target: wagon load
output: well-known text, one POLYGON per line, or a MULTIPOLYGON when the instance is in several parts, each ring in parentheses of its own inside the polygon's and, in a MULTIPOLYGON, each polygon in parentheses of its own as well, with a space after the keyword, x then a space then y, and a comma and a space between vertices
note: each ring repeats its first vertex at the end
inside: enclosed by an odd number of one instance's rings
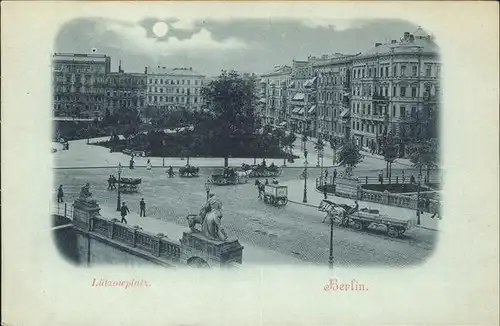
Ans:
POLYGON ((121 179, 117 182, 119 183, 120 191, 124 192, 125 193, 129 193, 138 192, 138 185, 142 183, 142 179, 138 178, 119 178, 121 179))
POLYGON ((280 185, 268 184, 269 185, 265 185, 264 192, 264 202, 275 206, 283 206, 287 204, 288 202, 288 188, 289 187, 280 185))
POLYGON ((186 166, 179 168, 179 175, 182 177, 198 177, 199 173, 199 168, 191 165, 186 165, 186 166))

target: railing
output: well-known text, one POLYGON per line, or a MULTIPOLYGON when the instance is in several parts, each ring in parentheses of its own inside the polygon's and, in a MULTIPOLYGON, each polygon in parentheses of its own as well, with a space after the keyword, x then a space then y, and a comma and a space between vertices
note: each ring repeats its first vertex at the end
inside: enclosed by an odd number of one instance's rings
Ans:
POLYGON ((73 206, 72 204, 64 203, 58 203, 54 204, 51 204, 50 209, 50 214, 52 215, 56 215, 67 218, 72 219, 73 219, 73 206))

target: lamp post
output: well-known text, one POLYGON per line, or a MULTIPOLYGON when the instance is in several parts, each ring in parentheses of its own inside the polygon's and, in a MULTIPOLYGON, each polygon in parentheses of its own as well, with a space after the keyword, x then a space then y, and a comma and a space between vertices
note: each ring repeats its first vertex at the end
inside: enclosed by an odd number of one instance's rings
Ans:
POLYGON ((329 265, 330 269, 333 269, 333 264, 334 260, 333 253, 333 217, 330 217, 330 240, 329 259, 329 265))
POLYGON ((205 184, 206 195, 206 199, 207 201, 209 200, 209 196, 211 187, 211 185, 209 178, 205 184))
POLYGON ((419 225, 421 224, 420 213, 420 187, 422 176, 421 174, 418 175, 418 179, 417 200, 417 225, 419 225))
POLYGON ((308 165, 307 158, 307 150, 305 150, 304 153, 305 158, 304 167, 305 165, 304 174, 304 182, 303 199, 303 203, 307 203, 307 173, 308 175, 307 169, 308 165))
POLYGON ((120 192, 121 176, 122 168, 121 163, 119 163, 117 168, 118 176, 117 197, 117 211, 120 211, 121 206, 120 205, 121 199, 120 195, 121 196, 120 192))

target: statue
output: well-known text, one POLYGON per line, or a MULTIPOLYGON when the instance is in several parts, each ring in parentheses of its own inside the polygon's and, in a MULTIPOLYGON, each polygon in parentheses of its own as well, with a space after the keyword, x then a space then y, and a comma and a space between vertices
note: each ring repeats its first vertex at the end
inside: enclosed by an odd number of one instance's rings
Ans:
POLYGON ((82 187, 80 192, 79 199, 81 201, 83 201, 92 204, 96 204, 97 202, 96 200, 92 198, 92 194, 90 191, 90 184, 88 183, 86 183, 86 185, 82 187))
POLYGON ((210 198, 205 204, 200 211, 199 215, 190 215, 187 217, 189 226, 192 232, 200 232, 207 238, 221 241, 225 241, 228 237, 227 234, 221 224, 222 212, 222 203, 214 194, 210 194, 210 198), (201 231, 195 228, 196 224, 201 224, 201 231))

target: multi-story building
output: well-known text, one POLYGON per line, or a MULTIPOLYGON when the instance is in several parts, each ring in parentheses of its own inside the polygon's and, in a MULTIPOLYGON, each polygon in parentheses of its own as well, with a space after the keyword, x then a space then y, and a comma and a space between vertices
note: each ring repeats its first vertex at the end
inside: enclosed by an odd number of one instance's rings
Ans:
POLYGON ((261 80, 260 80, 258 93, 260 105, 259 109, 259 113, 261 120, 261 124, 266 125, 284 126, 288 123, 287 118, 288 103, 286 98, 287 86, 290 82, 291 72, 291 67, 276 65, 273 70, 273 71, 260 75, 261 80))
POLYGON ((377 151, 382 148, 384 138, 390 132, 399 144, 399 156, 405 156, 405 145, 421 132, 426 122, 435 117, 438 105, 440 66, 438 49, 432 38, 420 28, 413 34, 405 32, 403 38, 385 44, 376 43, 374 48, 352 59, 351 86, 352 91, 351 102, 351 127, 352 135, 359 145, 377 151))
POLYGON ((59 53, 55 53, 52 58, 53 72, 53 107, 55 116, 67 116, 92 118, 103 114, 105 102, 106 76, 110 71, 111 58, 105 55, 93 54, 59 53))
POLYGON ((155 67, 146 67, 147 80, 146 101, 147 106, 156 108, 159 110, 171 110, 181 108, 181 107, 193 110, 200 110, 203 102, 201 93, 201 89, 205 82, 205 76, 192 70, 192 68, 177 68, 171 69, 161 66, 155 67))
POLYGON ((314 74, 318 76, 317 89, 317 115, 318 135, 320 135, 325 139, 330 139, 333 137, 339 139, 349 137, 349 115, 350 111, 349 100, 349 95, 350 67, 352 59, 360 54, 350 55, 336 53, 332 55, 324 55, 316 59, 313 68, 314 74))
POLYGON ((106 75, 106 98, 104 108, 111 113, 115 112, 118 108, 128 108, 137 110, 144 113, 145 103, 147 78, 145 73, 125 73, 121 68, 121 61, 117 72, 111 72, 106 75))
POLYGON ((298 61, 294 60, 292 64, 292 73, 291 82, 289 87, 290 109, 291 126, 290 131, 304 133, 310 136, 316 136, 317 129, 316 108, 316 88, 317 78, 314 74, 312 67, 314 62, 314 57, 310 57, 308 61, 298 61))

